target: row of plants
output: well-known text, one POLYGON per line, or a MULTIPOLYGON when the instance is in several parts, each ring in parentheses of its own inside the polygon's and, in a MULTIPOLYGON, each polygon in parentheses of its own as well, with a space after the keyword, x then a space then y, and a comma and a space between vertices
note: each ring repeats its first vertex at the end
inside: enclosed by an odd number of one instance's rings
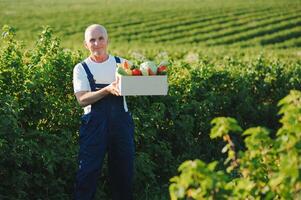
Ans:
MULTIPOLYGON (((136 41, 165 42, 169 41, 179 43, 183 43, 192 42, 197 43, 201 42, 207 45, 213 45, 230 44, 244 42, 249 46, 253 44, 252 42, 248 43, 247 41, 253 38, 259 38, 268 34, 275 34, 285 30, 288 32, 297 26, 299 22, 298 8, 292 8, 285 13, 281 10, 274 8, 271 14, 271 8, 262 8, 262 9, 253 10, 249 9, 243 10, 239 10, 229 13, 207 14, 201 14, 197 13, 189 17, 183 16, 159 19, 154 21, 140 21, 139 23, 135 23, 128 27, 127 26, 128 31, 124 32, 122 27, 110 30, 116 40, 136 41)), ((275 43, 285 41, 285 35, 282 41, 275 41, 275 43)), ((263 43, 257 41, 256 44, 260 45, 263 43)), ((288 34, 288 40, 290 37, 288 34)), ((295 35, 296 38, 299 35, 295 35)))
MULTIPOLYGON (((226 12, 218 13, 212 12, 205 13, 193 12, 189 14, 191 15, 187 15, 181 16, 183 15, 172 16, 158 20, 154 21, 147 21, 141 24, 136 27, 130 27, 129 31, 121 35, 118 31, 114 32, 114 37, 116 32, 120 37, 128 36, 126 37, 141 39, 145 37, 146 38, 160 37, 173 32, 170 31, 177 29, 181 30, 182 29, 192 29, 196 26, 205 25, 209 23, 215 23, 215 21, 219 21, 222 19, 231 19, 231 18, 246 14, 245 10, 240 10, 230 13, 234 16, 228 15, 230 14, 226 12)), ((247 10, 247 14, 249 11, 250 13, 255 12, 247 10)), ((254 11, 259 13, 261 11, 254 11)))
POLYGON ((228 37, 223 37, 212 42, 211 44, 219 45, 222 44, 230 44, 254 38, 262 35, 271 34, 288 29, 290 29, 300 25, 300 15, 298 14, 292 14, 294 15, 282 16, 278 18, 274 18, 264 21, 255 25, 250 25, 242 28, 242 30, 237 32, 235 31, 236 34, 233 37, 230 33, 228 37))
POLYGON ((260 10, 252 10, 235 12, 223 14, 220 13, 215 15, 211 15, 206 17, 201 17, 197 20, 191 20, 191 23, 187 22, 185 24, 177 23, 174 27, 170 27, 161 31, 157 31, 150 35, 142 34, 137 35, 132 37, 138 37, 154 38, 158 38, 163 41, 172 41, 176 39, 182 39, 184 43, 185 38, 199 38, 201 42, 211 37, 209 36, 213 34, 216 38, 224 36, 223 33, 232 28, 232 29, 238 26, 244 26, 252 21, 256 20, 256 22, 272 17, 279 16, 279 12, 275 8, 272 14, 267 12, 267 9, 262 9, 260 10), (179 37, 184 35, 187 37, 179 37))
POLYGON ((296 11, 292 10, 284 14, 284 17, 280 10, 271 13, 267 12, 263 14, 258 13, 258 15, 254 16, 242 21, 243 18, 241 17, 238 19, 232 21, 228 24, 224 24, 220 25, 220 29, 211 31, 211 28, 215 28, 211 26, 210 26, 201 30, 194 30, 196 31, 194 35, 188 40, 197 41, 204 41, 210 43, 215 41, 216 40, 224 41, 225 40, 232 39, 233 37, 237 37, 246 33, 251 30, 251 31, 255 32, 262 27, 264 27, 270 24, 275 24, 280 21, 279 20, 283 21, 283 20, 288 18, 289 15, 296 13, 296 11), (213 41, 206 41, 210 39, 213 41), (255 19, 256 23, 253 23, 255 19))

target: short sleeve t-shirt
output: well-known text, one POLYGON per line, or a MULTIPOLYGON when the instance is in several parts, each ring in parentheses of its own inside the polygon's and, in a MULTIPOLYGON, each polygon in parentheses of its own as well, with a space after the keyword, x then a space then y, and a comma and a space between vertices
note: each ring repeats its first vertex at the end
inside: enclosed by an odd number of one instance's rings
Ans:
MULTIPOLYGON (((115 81, 116 77, 115 78, 116 66, 117 68, 116 63, 114 56, 110 55, 109 54, 109 58, 105 61, 101 63, 97 63, 93 61, 89 57, 84 60, 88 66, 88 67, 94 78, 96 83, 101 84, 110 84, 115 81)), ((82 91, 91 91, 91 90, 87 76, 87 75, 81 63, 79 63, 74 67, 73 72, 73 81, 74 93, 76 93, 82 91)), ((87 105, 89 106, 84 107, 84 113, 86 114, 90 112, 91 110, 91 105, 87 105)), ((123 95, 124 103, 124 108, 126 112, 128 111, 126 101, 124 96, 123 95)), ((121 58, 120 58, 121 62, 125 59, 121 58)))

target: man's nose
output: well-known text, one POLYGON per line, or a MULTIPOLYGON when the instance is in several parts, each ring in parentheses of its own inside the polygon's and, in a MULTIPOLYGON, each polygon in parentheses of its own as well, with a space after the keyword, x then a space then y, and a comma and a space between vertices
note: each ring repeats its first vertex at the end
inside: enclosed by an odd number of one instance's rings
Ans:
POLYGON ((100 44, 100 41, 99 40, 95 40, 94 45, 96 46, 100 44))

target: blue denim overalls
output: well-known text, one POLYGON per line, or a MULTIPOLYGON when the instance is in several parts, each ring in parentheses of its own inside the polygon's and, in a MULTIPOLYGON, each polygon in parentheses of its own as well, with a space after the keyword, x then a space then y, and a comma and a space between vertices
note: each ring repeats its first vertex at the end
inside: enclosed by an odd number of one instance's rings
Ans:
MULTIPOLYGON (((133 120, 129 112, 125 111, 123 103, 123 97, 111 95, 108 95, 90 106, 91 107, 91 112, 82 116, 82 122, 79 133, 80 137, 79 139, 80 147, 78 161, 79 159, 79 167, 76 178, 75 195, 75 200, 90 200, 94 199, 98 177, 101 170, 106 151, 108 154, 108 163, 110 182, 113 200, 132 200, 132 194, 133 167, 134 153, 134 127, 133 120)), ((81 62, 87 74, 91 89, 91 91, 95 91, 109 85, 107 84, 96 84, 86 62, 81 62)), ((120 63, 120 59, 115 57, 116 63, 120 63)))

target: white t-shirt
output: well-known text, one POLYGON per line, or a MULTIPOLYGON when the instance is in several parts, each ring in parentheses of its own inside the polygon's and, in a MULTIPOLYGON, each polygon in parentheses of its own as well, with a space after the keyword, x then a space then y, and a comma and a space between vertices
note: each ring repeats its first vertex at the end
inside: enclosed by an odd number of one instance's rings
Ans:
MULTIPOLYGON (((116 62, 114 56, 110 55, 109 54, 109 58, 105 61, 101 63, 97 63, 93 61, 89 57, 84 60, 88 66, 89 69, 92 74, 94 79, 95 79, 97 84, 111 84, 114 80, 115 82, 116 62)), ((74 67, 73 72, 73 81, 74 93, 76 93, 82 91, 91 91, 91 90, 87 76, 87 74, 84 69, 81 63, 79 63, 74 67)), ((84 107, 84 113, 86 114, 90 112, 91 110, 91 105, 87 105, 89 106, 84 107)), ((123 96, 124 108, 127 113, 128 110, 125 97, 125 96, 123 96)), ((123 62, 124 58, 120 58, 121 62, 123 62)))

